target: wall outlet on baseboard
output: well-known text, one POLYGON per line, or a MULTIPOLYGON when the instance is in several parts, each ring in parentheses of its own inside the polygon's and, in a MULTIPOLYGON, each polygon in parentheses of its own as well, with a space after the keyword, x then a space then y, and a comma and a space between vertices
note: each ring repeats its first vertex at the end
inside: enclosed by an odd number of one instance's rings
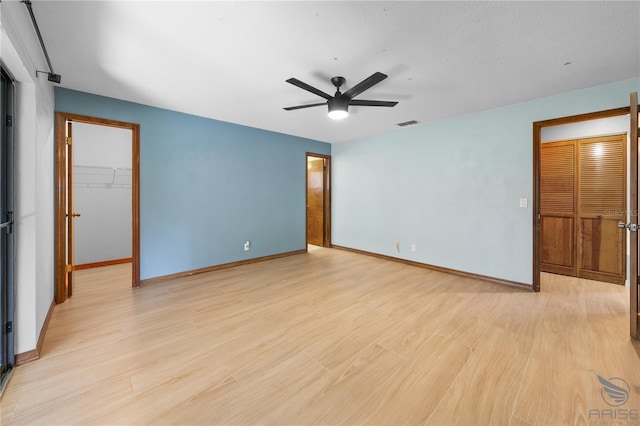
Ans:
POLYGON ((246 241, 244 244, 244 251, 249 251, 250 249, 250 241, 246 241))
POLYGON ((416 244, 411 244, 410 249, 411 252, 416 252, 417 250, 416 244))

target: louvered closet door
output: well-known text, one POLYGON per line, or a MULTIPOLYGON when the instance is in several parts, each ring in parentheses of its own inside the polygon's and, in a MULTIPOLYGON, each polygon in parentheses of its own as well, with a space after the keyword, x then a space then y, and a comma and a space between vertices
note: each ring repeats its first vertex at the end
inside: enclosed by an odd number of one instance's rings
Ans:
POLYGON ((626 222, 626 135, 578 140, 579 173, 578 184, 578 223, 579 227, 578 250, 578 276, 596 280, 624 284, 625 278, 625 263, 626 257, 625 230, 618 227, 618 222, 626 222))
POLYGON ((540 212, 541 230, 541 238, 540 269, 543 271, 575 276, 577 272, 576 265, 575 210, 576 181, 575 158, 575 140, 562 142, 546 143, 541 146, 540 212))

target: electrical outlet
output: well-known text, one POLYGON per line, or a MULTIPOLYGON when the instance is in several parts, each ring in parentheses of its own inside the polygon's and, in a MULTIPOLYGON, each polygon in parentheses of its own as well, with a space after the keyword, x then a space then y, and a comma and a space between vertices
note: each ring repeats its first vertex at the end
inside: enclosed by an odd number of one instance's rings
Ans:
POLYGON ((400 252, 400 242, 397 242, 395 243, 397 251, 400 252))
POLYGON ((410 249, 411 252, 416 252, 417 250, 416 244, 411 244, 410 249))
POLYGON ((244 244, 244 251, 249 251, 250 249, 250 241, 246 241, 244 244))

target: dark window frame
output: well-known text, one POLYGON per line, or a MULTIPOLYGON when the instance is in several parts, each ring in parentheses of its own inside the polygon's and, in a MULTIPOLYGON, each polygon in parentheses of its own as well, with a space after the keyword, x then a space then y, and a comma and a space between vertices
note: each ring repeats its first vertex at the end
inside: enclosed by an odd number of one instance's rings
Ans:
POLYGON ((14 146, 15 110, 14 106, 15 96, 14 80, 0 63, 1 87, 0 98, 0 225, 0 268, 0 395, 5 387, 15 363, 14 342, 15 331, 14 314, 15 307, 14 272, 14 237, 13 211, 14 205, 14 146))

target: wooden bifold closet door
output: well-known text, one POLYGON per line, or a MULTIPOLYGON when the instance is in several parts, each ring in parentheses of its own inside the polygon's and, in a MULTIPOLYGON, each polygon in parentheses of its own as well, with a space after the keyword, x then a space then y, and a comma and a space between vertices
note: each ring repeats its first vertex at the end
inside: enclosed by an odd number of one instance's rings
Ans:
POLYGON ((575 151, 576 145, 574 141, 542 144, 541 149, 540 210, 541 238, 540 269, 547 272, 577 276, 576 261, 576 243, 575 232, 576 206, 576 180, 577 174, 575 170, 576 160, 575 151))
POLYGON ((618 227, 618 223, 626 221, 626 135, 611 136, 547 143, 541 145, 541 178, 540 182, 541 198, 541 223, 540 266, 543 271, 621 284, 625 282, 626 248, 626 231, 618 227))

